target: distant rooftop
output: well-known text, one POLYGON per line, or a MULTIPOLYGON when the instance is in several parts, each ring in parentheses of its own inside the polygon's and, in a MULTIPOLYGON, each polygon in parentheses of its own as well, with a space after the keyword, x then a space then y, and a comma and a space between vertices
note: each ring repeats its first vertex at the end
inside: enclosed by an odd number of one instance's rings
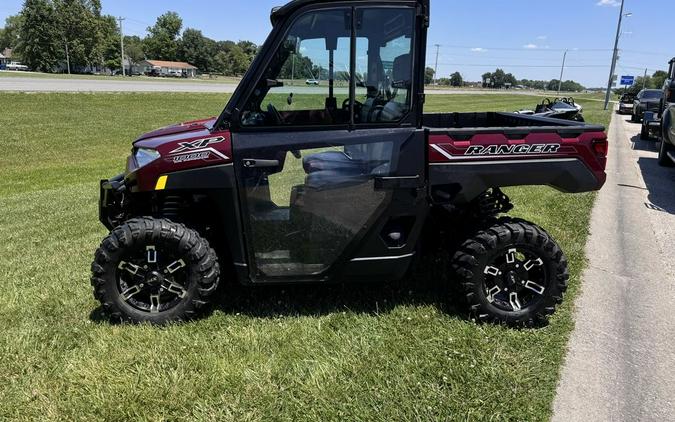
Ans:
POLYGON ((197 67, 185 62, 164 61, 158 60, 144 60, 148 63, 153 66, 166 68, 185 69, 197 69, 197 67))

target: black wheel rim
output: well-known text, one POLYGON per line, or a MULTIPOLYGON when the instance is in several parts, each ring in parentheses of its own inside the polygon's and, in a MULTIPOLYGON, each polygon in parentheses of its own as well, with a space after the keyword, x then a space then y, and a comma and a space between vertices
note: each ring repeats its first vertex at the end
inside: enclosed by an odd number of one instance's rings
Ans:
POLYGON ((518 246, 506 248, 494 254, 484 270, 485 281, 484 286, 484 292, 489 303, 499 309, 506 312, 521 312, 537 304, 546 293, 549 287, 549 275, 543 260, 539 254, 527 247, 518 246))
POLYGON ((189 276, 186 258, 179 256, 175 253, 155 245, 148 245, 142 248, 138 248, 125 255, 118 265, 116 277, 119 296, 121 301, 137 310, 151 314, 157 314, 168 311, 178 306, 187 295, 189 276))

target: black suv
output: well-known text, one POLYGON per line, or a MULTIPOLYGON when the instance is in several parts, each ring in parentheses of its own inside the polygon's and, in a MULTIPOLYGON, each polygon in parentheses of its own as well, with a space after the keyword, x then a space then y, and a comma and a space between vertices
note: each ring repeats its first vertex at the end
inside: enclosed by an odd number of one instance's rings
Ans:
POLYGON ((645 112, 650 111, 656 113, 660 112, 661 100, 663 97, 663 91, 656 89, 644 89, 639 92, 633 104, 633 108, 631 117, 631 121, 637 123, 641 122, 645 112))

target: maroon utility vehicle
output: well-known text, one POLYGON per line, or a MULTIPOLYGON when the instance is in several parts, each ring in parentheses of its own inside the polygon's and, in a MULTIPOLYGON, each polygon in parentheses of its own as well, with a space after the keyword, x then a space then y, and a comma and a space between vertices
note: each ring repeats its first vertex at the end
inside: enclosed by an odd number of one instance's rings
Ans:
POLYGON ((370 281, 396 280, 405 276, 421 256, 440 252, 448 255, 447 279, 456 285, 469 312, 480 320, 530 326, 544 322, 563 298, 569 280, 566 257, 549 234, 531 222, 498 216, 513 208, 500 187, 527 185, 547 185, 568 193, 599 190, 605 181, 604 171, 608 146, 604 128, 576 122, 506 113, 424 113, 424 75, 430 0, 296 0, 272 12, 273 31, 219 118, 184 123, 145 134, 134 142, 125 173, 101 183, 100 220, 111 232, 95 255, 92 280, 96 297, 111 320, 160 324, 193 318, 208 307, 219 284, 228 278, 246 284, 370 281), (304 79, 327 81, 313 87, 302 83, 304 79))

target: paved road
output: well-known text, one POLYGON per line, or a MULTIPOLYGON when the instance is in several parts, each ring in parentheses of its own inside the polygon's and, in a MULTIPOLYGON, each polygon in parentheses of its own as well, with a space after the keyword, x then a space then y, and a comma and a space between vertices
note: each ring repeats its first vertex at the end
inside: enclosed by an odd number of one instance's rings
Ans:
POLYGON ((639 125, 628 123, 625 116, 615 116, 610 129, 610 150, 607 185, 600 193, 592 215, 591 234, 587 248, 590 264, 584 276, 583 291, 577 302, 576 329, 572 336, 554 408, 554 422, 597 421, 675 421, 675 170, 657 166, 655 142, 638 140, 639 125))
MULTIPOLYGON (((0 91, 31 92, 182 92, 205 93, 232 93, 237 85, 233 84, 215 82, 142 80, 138 79, 120 80, 94 79, 69 79, 22 77, 0 77, 0 91)), ((429 89, 426 94, 472 94, 476 95, 503 94, 507 92, 490 90, 483 91, 477 90, 442 89, 429 89)), ((317 93, 322 93, 326 92, 326 87, 295 86, 292 90, 296 94, 317 93)), ((517 91, 508 91, 509 95, 541 95, 530 91, 517 91)), ((348 90, 344 88, 336 88, 336 94, 348 94, 348 90)))

